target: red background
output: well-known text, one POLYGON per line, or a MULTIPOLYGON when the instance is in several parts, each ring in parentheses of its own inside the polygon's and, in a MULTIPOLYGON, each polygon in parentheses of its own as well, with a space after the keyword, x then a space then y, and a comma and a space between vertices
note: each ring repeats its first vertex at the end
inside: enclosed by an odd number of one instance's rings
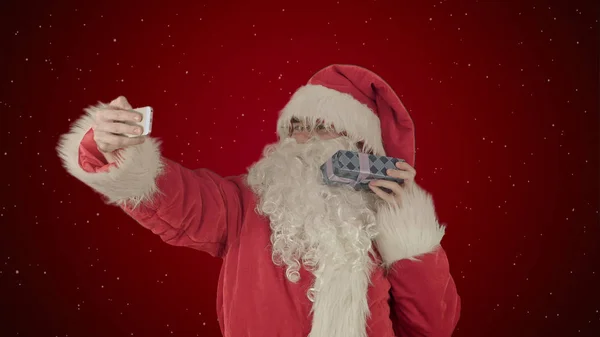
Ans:
POLYGON ((492 2, 472 1, 212 1, 176 2, 29 2, 3 1, 0 5, 0 65, 0 157, 2 161, 0 212, 0 336, 219 336, 214 303, 220 261, 193 250, 168 246, 65 172, 56 156, 55 143, 87 105, 125 95, 134 106, 152 105, 155 110, 154 135, 164 140, 164 154, 192 168, 207 167, 223 175, 240 174, 258 158, 264 145, 275 140, 276 115, 294 91, 316 71, 331 63, 353 63, 375 70, 394 87, 412 114, 416 125, 418 182, 434 195, 439 216, 449 226, 444 242, 463 303, 462 317, 454 336, 600 336, 599 200, 598 5, 574 0, 552 5, 537 1, 492 2))

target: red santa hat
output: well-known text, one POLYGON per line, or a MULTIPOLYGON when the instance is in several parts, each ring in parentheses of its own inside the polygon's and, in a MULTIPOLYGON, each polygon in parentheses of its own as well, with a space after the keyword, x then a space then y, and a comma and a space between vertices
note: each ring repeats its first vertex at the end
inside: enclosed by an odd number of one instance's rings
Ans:
POLYGON ((331 65, 319 71, 309 80, 308 84, 298 89, 281 112, 278 121, 278 133, 280 138, 289 137, 291 118, 306 119, 313 122, 319 119, 335 126, 336 132, 345 132, 349 137, 357 142, 363 142, 364 149, 372 151, 375 155, 385 155, 406 160, 410 165, 414 167, 415 153, 415 142, 413 122, 408 112, 391 87, 380 77, 371 71, 355 65, 331 65))

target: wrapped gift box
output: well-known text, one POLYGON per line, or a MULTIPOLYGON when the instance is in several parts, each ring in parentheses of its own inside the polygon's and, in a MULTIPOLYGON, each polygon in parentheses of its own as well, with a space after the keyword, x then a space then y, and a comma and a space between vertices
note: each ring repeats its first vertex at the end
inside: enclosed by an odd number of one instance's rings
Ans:
POLYGON ((328 185, 333 185, 346 184, 350 185, 356 190, 370 190, 368 183, 373 180, 388 180, 403 183, 403 179, 391 177, 386 174, 387 169, 397 169, 396 162, 404 162, 404 160, 396 158, 369 154, 351 151, 340 150, 333 155, 328 161, 321 166, 321 170, 323 174, 324 183, 328 185))

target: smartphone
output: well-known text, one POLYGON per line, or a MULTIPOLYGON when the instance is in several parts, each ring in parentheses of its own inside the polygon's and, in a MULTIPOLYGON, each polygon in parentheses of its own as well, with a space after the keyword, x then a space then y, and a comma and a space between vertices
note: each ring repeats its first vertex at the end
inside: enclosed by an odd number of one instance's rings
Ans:
POLYGON ((145 136, 150 134, 152 130, 153 108, 149 106, 138 108, 131 110, 141 114, 143 119, 139 122, 133 124, 135 125, 139 125, 143 131, 141 135, 124 134, 127 136, 132 137, 145 136))

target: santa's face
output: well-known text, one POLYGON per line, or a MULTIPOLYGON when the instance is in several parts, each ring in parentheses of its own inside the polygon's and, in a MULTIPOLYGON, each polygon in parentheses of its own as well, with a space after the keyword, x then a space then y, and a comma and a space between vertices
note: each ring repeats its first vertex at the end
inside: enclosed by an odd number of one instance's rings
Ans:
MULTIPOLYGON (((374 209, 375 197, 372 193, 354 190, 349 186, 328 186, 324 184, 320 166, 338 150, 358 150, 357 145, 347 137, 338 134, 319 137, 318 129, 310 131, 318 135, 305 139, 301 133, 309 131, 298 128, 296 136, 292 133, 291 137, 266 147, 263 158, 250 168, 248 175, 248 184, 259 197, 257 212, 269 218, 272 232, 271 239, 273 254, 273 259, 276 264, 285 264, 287 278, 295 283, 299 278, 299 269, 303 264, 318 277, 321 267, 334 268, 341 266, 355 265, 361 267, 368 263, 375 233, 374 229, 375 217, 374 209)), ((332 129, 324 128, 321 133, 330 133, 332 129)))

